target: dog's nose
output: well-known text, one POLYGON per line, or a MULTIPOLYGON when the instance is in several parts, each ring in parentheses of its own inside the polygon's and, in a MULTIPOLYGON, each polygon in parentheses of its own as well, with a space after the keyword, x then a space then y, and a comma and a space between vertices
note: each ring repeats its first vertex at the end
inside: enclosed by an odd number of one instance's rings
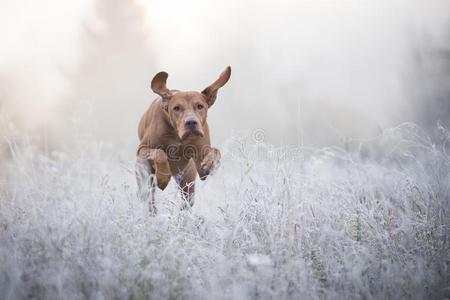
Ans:
POLYGON ((185 121, 185 125, 189 127, 195 127, 198 123, 197 119, 194 117, 187 117, 185 121))

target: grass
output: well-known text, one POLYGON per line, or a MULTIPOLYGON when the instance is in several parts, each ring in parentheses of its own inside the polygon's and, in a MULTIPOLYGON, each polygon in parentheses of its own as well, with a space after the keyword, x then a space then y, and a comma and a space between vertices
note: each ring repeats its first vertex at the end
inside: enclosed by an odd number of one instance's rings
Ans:
MULTIPOLYGON (((75 149, 43 155, 29 146, 9 146, 13 156, 7 164, 7 186, 0 195, 0 298, 11 299, 31 298, 68 299, 98 298, 103 299, 341 299, 355 298, 370 299, 438 299, 450 297, 450 159, 445 150, 445 142, 438 147, 413 124, 405 124, 384 132, 377 140, 346 145, 345 150, 337 147, 320 149, 306 148, 276 148, 241 136, 230 139, 221 148, 223 157, 220 169, 205 182, 198 181, 196 203, 192 211, 179 211, 180 201, 173 181, 165 192, 157 191, 158 217, 149 217, 146 204, 137 200, 132 161, 120 162, 113 150, 101 149, 95 142, 85 142, 75 149)), ((441 126, 444 140, 449 138, 448 131, 441 126)))

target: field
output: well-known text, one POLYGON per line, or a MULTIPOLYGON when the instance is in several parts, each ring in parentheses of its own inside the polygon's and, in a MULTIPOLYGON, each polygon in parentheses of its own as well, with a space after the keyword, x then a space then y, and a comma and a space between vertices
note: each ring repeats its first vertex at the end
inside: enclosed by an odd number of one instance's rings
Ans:
POLYGON ((440 139, 433 141, 413 124, 404 124, 398 127, 386 130, 376 139, 359 143, 349 140, 340 148, 276 147, 262 143, 259 136, 237 135, 219 147, 224 155, 218 171, 204 182, 198 181, 196 203, 191 211, 180 211, 180 201, 173 180, 164 192, 157 191, 158 216, 150 218, 146 204, 137 199, 133 160, 120 161, 113 150, 87 139, 78 141, 78 147, 68 150, 41 154, 30 145, 10 144, 11 159, 3 166, 7 171, 7 186, 0 193, 0 299, 44 298, 53 299, 247 299, 440 299, 450 297, 450 158, 446 151, 450 136, 446 128, 440 127, 440 139))

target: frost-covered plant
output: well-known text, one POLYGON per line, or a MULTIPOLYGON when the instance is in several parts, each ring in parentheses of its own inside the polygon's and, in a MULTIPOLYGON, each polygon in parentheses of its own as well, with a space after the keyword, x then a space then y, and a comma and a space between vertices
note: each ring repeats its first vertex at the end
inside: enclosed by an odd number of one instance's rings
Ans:
POLYGON ((224 144, 221 168, 205 182, 199 182, 196 203, 191 211, 181 211, 177 191, 173 182, 165 192, 157 192, 160 215, 150 218, 146 204, 137 200, 132 161, 120 163, 112 150, 98 148, 95 143, 86 143, 74 150, 43 155, 27 146, 11 146, 12 158, 8 163, 8 187, 0 193, 0 298, 14 299, 31 297, 57 299, 113 298, 130 299, 210 299, 391 298, 442 298, 450 296, 450 160, 445 150, 448 131, 440 125, 444 141, 436 145, 413 124, 406 124, 384 132, 378 139, 342 149, 335 147, 321 149, 301 148, 278 148, 238 136, 224 144))

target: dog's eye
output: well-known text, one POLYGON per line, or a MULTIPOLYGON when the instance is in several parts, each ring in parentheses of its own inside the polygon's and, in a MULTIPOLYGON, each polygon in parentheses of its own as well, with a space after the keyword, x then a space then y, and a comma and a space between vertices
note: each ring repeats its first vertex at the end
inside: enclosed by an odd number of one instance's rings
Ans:
POLYGON ((182 108, 178 105, 174 107, 173 110, 177 112, 179 112, 181 109, 182 108))
POLYGON ((202 104, 198 104, 197 107, 198 110, 202 110, 204 107, 202 104))

